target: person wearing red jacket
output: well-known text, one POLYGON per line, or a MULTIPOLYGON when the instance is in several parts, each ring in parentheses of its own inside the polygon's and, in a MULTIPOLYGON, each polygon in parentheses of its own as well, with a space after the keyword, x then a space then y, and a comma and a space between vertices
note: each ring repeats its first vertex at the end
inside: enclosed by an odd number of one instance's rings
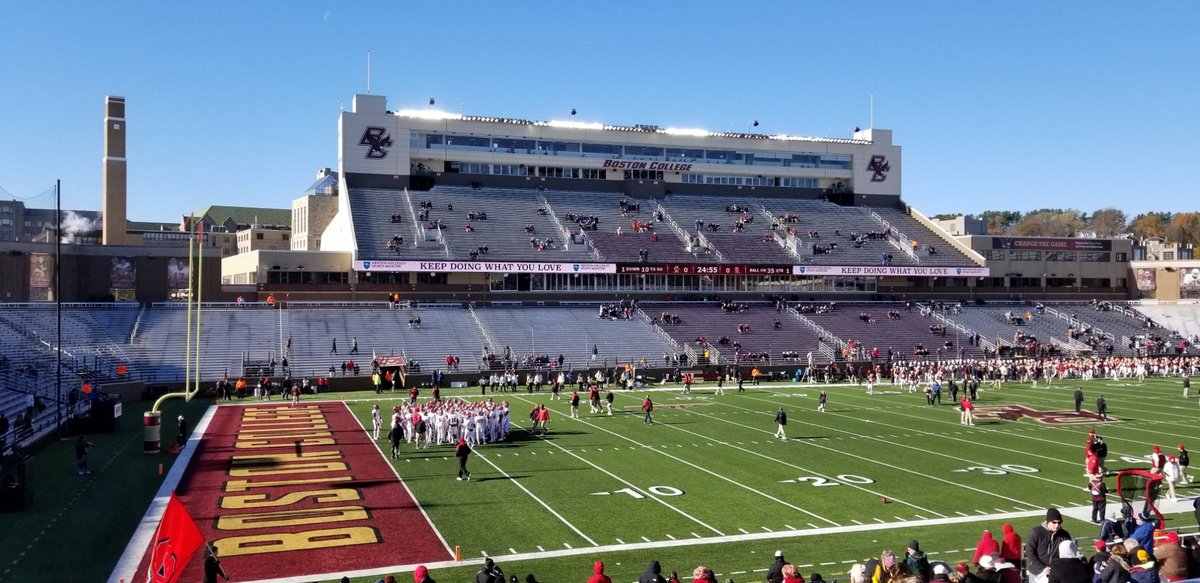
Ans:
POLYGON ((1010 523, 1004 523, 1003 528, 1003 535, 1000 550, 1000 556, 1006 561, 1018 564, 1021 558, 1023 541, 1019 535, 1015 531, 1013 527, 1010 523))
POLYGON ((544 404, 539 406, 536 419, 536 425, 542 436, 546 435, 548 431, 548 425, 550 418, 550 413, 544 404))
POLYGON ((648 394, 644 400, 642 405, 642 409, 644 412, 644 423, 653 424, 652 413, 653 408, 653 404, 651 399, 648 394))
POLYGON ((456 446, 455 455, 459 467, 457 481, 465 480, 470 481, 471 474, 467 469, 466 465, 469 457, 472 451, 465 439, 460 438, 456 446))
POLYGON ((980 557, 1000 552, 1000 545, 993 537, 989 530, 984 530, 982 534, 981 538, 977 544, 975 552, 973 556, 972 562, 977 565, 980 563, 980 557))
POLYGON ((588 579, 587 583, 612 583, 610 578, 604 574, 604 565, 603 561, 597 560, 594 564, 594 574, 588 579))

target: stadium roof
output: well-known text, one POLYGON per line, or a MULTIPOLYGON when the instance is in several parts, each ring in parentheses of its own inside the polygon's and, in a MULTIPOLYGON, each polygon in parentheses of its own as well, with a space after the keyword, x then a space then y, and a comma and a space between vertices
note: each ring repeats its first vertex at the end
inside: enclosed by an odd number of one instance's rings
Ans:
POLYGON ((127 221, 126 229, 129 231, 179 231, 179 223, 157 222, 127 221))
POLYGON ((256 225, 264 226, 291 227, 291 209, 282 209, 214 205, 192 214, 194 218, 208 219, 212 224, 223 224, 229 219, 240 226, 256 225))

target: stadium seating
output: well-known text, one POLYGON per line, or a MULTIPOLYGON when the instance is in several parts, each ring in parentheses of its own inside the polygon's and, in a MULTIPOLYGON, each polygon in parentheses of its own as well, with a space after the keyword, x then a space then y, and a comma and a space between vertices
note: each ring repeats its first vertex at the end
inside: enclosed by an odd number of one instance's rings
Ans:
POLYGON ((974 262, 968 258, 948 243, 944 234, 935 233, 923 225, 902 209, 890 207, 872 207, 870 210, 898 230, 919 243, 918 257, 921 265, 926 266, 961 266, 970 265, 974 262), (936 254, 929 254, 928 249, 929 244, 936 249, 936 254))
POLYGON ((1153 303, 1144 303, 1134 306, 1135 311, 1148 317, 1158 324, 1177 331, 1191 338, 1197 338, 1200 334, 1200 312, 1196 303, 1181 304, 1153 303))
POLYGON ((637 317, 629 320, 616 320, 598 317, 598 308, 555 308, 533 309, 491 307, 476 310, 476 314, 496 344, 491 350, 499 356, 503 356, 505 347, 509 348, 515 358, 531 355, 547 355, 553 359, 563 354, 565 369, 582 369, 592 366, 611 366, 618 363, 636 362, 643 358, 653 365, 661 364, 663 354, 676 351, 673 346, 637 317), (593 346, 598 347, 597 360, 591 360, 593 346))
POLYGON ((615 262, 638 262, 640 250, 647 250, 647 263, 682 263, 712 261, 716 259, 687 251, 685 244, 665 222, 655 220, 654 213, 657 203, 651 200, 632 200, 620 194, 548 191, 542 194, 559 220, 571 231, 586 240, 598 253, 601 260, 615 262), (595 217, 599 220, 596 229, 582 230, 578 222, 571 222, 567 215, 595 217), (620 204, 622 200, 639 204, 639 209, 623 213, 620 204), (640 233, 633 231, 633 221, 651 224, 651 229, 640 233), (615 234, 618 227, 623 231, 621 235, 615 234))
POLYGON ((889 348, 893 350, 897 358, 913 358, 916 345, 921 345, 929 351, 928 358, 954 359, 959 357, 960 349, 964 358, 979 358, 983 356, 983 348, 969 345, 966 335, 953 326, 946 326, 946 335, 931 333, 930 325, 943 325, 941 321, 930 316, 923 316, 919 310, 907 311, 902 303, 839 303, 837 310, 820 314, 809 314, 805 316, 827 329, 833 331, 843 340, 863 346, 868 356, 873 348, 878 348, 882 359, 886 361, 886 355, 889 348), (888 313, 895 311, 900 316, 896 319, 889 318, 888 313), (864 314, 869 316, 869 321, 862 318, 864 314), (946 341, 953 344, 949 347, 945 346, 946 341))
POLYGON ((762 206, 784 230, 794 230, 796 236, 790 239, 806 262, 819 265, 881 265, 884 254, 892 255, 891 265, 918 265, 893 237, 866 239, 860 247, 855 248, 853 235, 884 233, 887 228, 870 215, 870 210, 863 207, 845 207, 818 200, 796 199, 763 199, 758 201, 762 206), (833 241, 838 246, 826 253, 814 253, 813 245, 828 248, 833 241), (789 224, 784 218, 790 215, 796 218, 789 224))
POLYGON ((691 233, 695 231, 699 221, 703 221, 704 227, 700 229, 700 235, 728 262, 790 265, 798 262, 797 258, 782 247, 771 228, 773 223, 770 216, 751 200, 740 197, 719 197, 674 195, 666 198, 661 204, 685 230, 691 233), (739 230, 735 229, 736 222, 743 218, 751 219, 739 230), (721 228, 715 232, 710 228, 715 224, 721 228))
POLYGON ((789 352, 802 356, 811 351, 817 353, 820 341, 817 333, 797 319, 768 305, 754 304, 741 313, 726 312, 717 304, 698 305, 673 305, 657 308, 645 307, 644 311, 652 317, 660 317, 658 312, 665 311, 678 316, 682 322, 659 326, 681 345, 690 345, 698 353, 702 353, 704 348, 695 341, 703 336, 720 358, 720 364, 730 364, 734 362, 735 355, 734 342, 741 343, 742 353, 767 353, 771 364, 786 365, 784 353, 789 352), (749 333, 738 334, 738 324, 749 324, 749 333), (729 338, 729 344, 720 344, 721 337, 729 338), (779 329, 774 328, 775 320, 781 324, 779 329))

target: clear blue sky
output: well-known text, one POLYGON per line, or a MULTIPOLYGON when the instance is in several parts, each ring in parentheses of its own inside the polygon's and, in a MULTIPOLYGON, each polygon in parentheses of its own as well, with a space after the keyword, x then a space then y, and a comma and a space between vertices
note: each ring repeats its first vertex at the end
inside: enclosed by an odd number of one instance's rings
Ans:
POLYGON ((1110 205, 1128 212, 1200 210, 1195 177, 1200 164, 1199 2, 1027 2, 411 2, 77 2, 1 0, 4 30, 0 37, 0 188, 17 196, 32 196, 63 180, 63 208, 99 209, 104 95, 128 98, 130 219, 175 221, 183 213, 215 203, 284 208, 313 181, 317 168, 336 166, 336 112, 366 87, 366 53, 372 53, 372 93, 387 95, 390 108, 422 107, 431 96, 448 110, 535 119, 561 119, 574 106, 579 120, 738 130, 758 119, 764 132, 841 137, 868 123, 868 95, 874 94, 876 127, 892 129, 903 150, 904 198, 927 214, 1064 207, 1091 211, 1110 205))

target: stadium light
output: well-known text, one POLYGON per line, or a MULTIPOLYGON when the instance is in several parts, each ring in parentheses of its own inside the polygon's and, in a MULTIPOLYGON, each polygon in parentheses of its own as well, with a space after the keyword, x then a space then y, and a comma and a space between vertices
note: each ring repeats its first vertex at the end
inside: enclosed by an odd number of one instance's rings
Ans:
POLYGON ((552 120, 544 123, 545 126, 573 129, 585 129, 600 130, 604 129, 604 124, 593 122, 584 122, 568 121, 552 120))
POLYGON ((463 115, 437 110, 419 110, 405 109, 396 111, 394 115, 401 116, 432 120, 462 119, 463 115))
POLYGON ((672 128, 670 127, 663 130, 665 134, 672 135, 690 136, 699 137, 706 137, 711 134, 708 130, 697 128, 672 128))

